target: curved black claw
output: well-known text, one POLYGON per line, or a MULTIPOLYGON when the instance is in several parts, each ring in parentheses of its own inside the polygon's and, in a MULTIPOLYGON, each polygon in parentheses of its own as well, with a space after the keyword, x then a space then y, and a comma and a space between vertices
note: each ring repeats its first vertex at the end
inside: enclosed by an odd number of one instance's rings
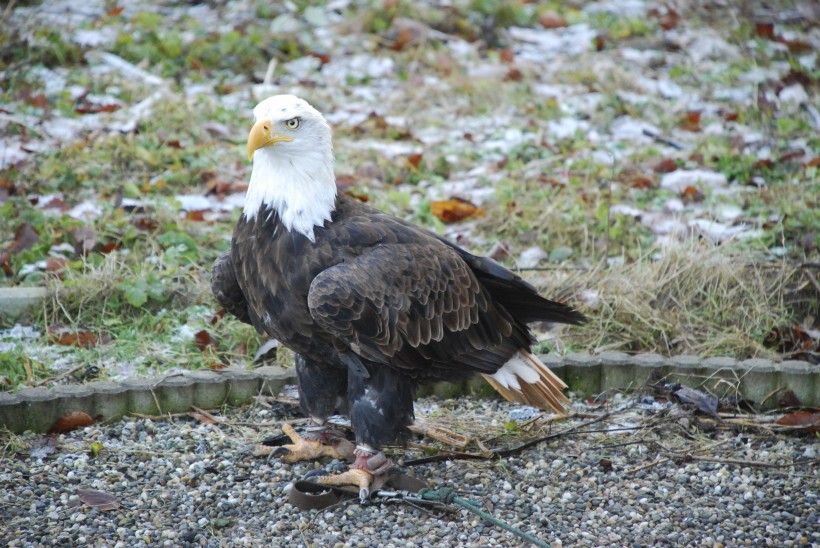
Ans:
POLYGON ((314 469, 309 471, 303 475, 303 479, 307 480, 328 475, 328 472, 323 469, 319 468, 320 469, 314 469))
POLYGON ((292 451, 286 447, 282 446, 279 446, 270 453, 270 458, 275 458, 285 456, 291 454, 292 451))

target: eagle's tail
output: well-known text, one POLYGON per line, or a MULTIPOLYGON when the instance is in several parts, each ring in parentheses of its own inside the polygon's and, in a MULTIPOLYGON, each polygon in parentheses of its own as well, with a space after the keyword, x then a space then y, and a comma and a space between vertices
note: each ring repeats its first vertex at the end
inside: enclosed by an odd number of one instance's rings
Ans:
POLYGON ((525 349, 521 349, 495 373, 491 375, 485 374, 483 376, 495 390, 508 400, 532 406, 562 414, 566 414, 565 405, 569 403, 569 399, 564 395, 563 390, 567 388, 566 384, 551 371, 537 356, 525 349))

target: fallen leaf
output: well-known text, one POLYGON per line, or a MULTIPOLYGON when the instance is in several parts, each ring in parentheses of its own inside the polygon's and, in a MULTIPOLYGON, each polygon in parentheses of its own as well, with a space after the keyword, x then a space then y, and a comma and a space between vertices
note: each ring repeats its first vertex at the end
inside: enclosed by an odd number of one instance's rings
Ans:
POLYGON ((521 71, 515 67, 511 67, 508 71, 505 77, 505 81, 512 81, 517 82, 523 80, 523 75, 521 71))
POLYGON ((118 16, 119 15, 124 11, 124 7, 115 5, 110 8, 105 12, 107 16, 112 17, 118 16))
POLYGON ((322 65, 329 63, 331 59, 330 55, 326 53, 314 51, 310 51, 306 55, 319 59, 322 65))
POLYGON ((770 22, 760 22, 755 25, 755 35, 766 39, 773 40, 775 36, 774 31, 774 24, 770 22))
POLYGON ((661 160, 654 166, 653 171, 656 173, 669 173, 677 170, 678 168, 676 161, 670 158, 666 158, 661 160))
POLYGON ((94 333, 86 330, 72 331, 68 329, 52 326, 49 329, 52 341, 59 345, 68 346, 76 346, 82 348, 88 348, 96 345, 98 341, 94 333))
POLYGON ((100 511, 108 511, 118 509, 120 504, 116 496, 102 491, 87 489, 78 489, 77 492, 78 498, 85 504, 100 511))
POLYGON ((407 161, 409 165, 416 169, 418 169, 419 166, 423 157, 423 153, 415 153, 411 154, 407 157, 407 161))
POLYGON ((97 243, 97 234, 93 227, 89 226, 84 226, 73 229, 71 233, 75 240, 80 246, 80 251, 82 255, 86 255, 93 250, 97 243))
POLYGON ((46 457, 50 454, 56 452, 56 439, 52 436, 43 436, 36 439, 31 443, 30 457, 38 459, 42 459, 46 457))
POLYGON ((693 186, 687 186, 680 194, 681 198, 688 203, 701 202, 705 199, 705 196, 700 190, 693 186))
POLYGON ((675 10, 667 6, 662 9, 658 8, 653 8, 647 12, 648 15, 658 20, 659 26, 664 30, 670 30, 676 27, 679 21, 679 13, 675 10))
POLYGON ((787 414, 776 421, 777 424, 788 426, 806 426, 805 431, 811 434, 816 434, 820 433, 820 412, 814 411, 807 411, 803 410, 787 414))
POLYGON ((185 215, 185 219, 190 221, 201 222, 205 220, 204 215, 208 210, 193 210, 191 211, 187 211, 185 215))
POLYGON ((209 346, 213 346, 213 342, 210 333, 206 330, 199 330, 195 335, 195 340, 196 344, 200 351, 205 351, 209 346))
POLYGON ((647 177, 638 175, 632 178, 630 184, 631 188, 642 189, 652 188, 654 185, 653 181, 647 177))
POLYGON ((551 29, 562 28, 568 26, 567 20, 557 13, 552 11, 545 11, 538 16, 538 21, 544 28, 551 29))
POLYGON ((69 259, 64 257, 48 257, 46 260, 46 270, 54 273, 62 271, 66 266, 69 262, 69 259))
POLYGON ((189 412, 189 416, 197 420, 203 424, 217 424, 217 421, 212 416, 201 413, 195 412, 189 412))
POLYGON ((108 254, 120 248, 120 244, 116 242, 109 242, 105 244, 104 244, 100 251, 103 254, 108 254))
POLYGON ((682 385, 672 393, 681 403, 695 405, 697 409, 706 414, 719 418, 718 411, 718 398, 704 393, 698 390, 690 388, 684 385, 682 385))
POLYGON ((432 212, 437 218, 446 223, 454 223, 474 215, 481 215, 483 211, 470 202, 466 200, 458 198, 451 198, 451 199, 440 201, 430 201, 430 207, 432 212))
POLYGON ((499 57, 502 62, 506 63, 510 63, 514 62, 514 55, 513 51, 510 47, 506 47, 499 51, 499 57))
POLYGON ((688 111, 685 117, 678 126, 685 131, 696 132, 701 131, 701 113, 698 111, 688 111))
POLYGON ((72 431, 78 428, 92 425, 94 421, 87 413, 80 411, 73 411, 66 414, 57 419, 50 429, 50 433, 63 433, 72 431))
POLYGON ((13 242, 9 250, 13 255, 29 249, 40 240, 39 232, 30 223, 24 222, 16 229, 13 242))
POLYGON ((113 103, 94 103, 84 102, 84 103, 77 105, 74 110, 76 114, 85 114, 108 113, 114 112, 122 108, 122 105, 113 103))

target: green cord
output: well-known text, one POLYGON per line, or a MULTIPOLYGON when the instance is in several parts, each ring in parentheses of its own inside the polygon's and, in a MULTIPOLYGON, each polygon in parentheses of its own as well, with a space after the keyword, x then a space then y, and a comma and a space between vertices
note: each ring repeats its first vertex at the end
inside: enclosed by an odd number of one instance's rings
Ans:
POLYGON ((448 487, 436 489, 424 489, 418 492, 418 496, 423 500, 446 503, 455 503, 471 512, 475 513, 485 520, 517 536, 526 540, 539 548, 549 548, 548 544, 525 533, 511 526, 480 509, 475 502, 455 495, 455 490, 448 487))

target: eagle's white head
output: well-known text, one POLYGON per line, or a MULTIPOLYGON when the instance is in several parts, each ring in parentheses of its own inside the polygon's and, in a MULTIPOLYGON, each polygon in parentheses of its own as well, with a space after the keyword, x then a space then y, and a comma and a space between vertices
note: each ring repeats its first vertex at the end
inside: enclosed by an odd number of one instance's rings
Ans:
POLYGON ((335 206, 336 188, 333 166, 334 161, 330 126, 322 115, 306 101, 292 95, 276 95, 262 101, 253 110, 256 121, 250 132, 248 140, 248 154, 253 166, 243 214, 248 221, 255 221, 263 205, 276 211, 287 230, 296 230, 314 242, 314 226, 321 226, 329 219, 335 206))

